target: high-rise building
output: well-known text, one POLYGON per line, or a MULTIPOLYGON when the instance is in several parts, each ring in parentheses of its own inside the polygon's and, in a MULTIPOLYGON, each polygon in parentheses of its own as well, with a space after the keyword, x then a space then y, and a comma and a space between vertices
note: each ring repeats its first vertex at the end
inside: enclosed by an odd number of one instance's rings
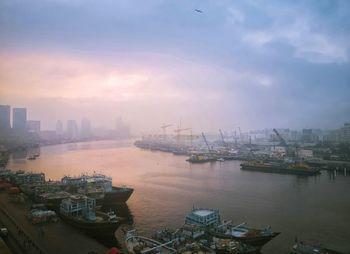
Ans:
POLYGON ((67 138, 72 139, 76 139, 78 136, 78 129, 77 124, 75 120, 68 120, 67 123, 67 138))
POLYGON ((125 138, 129 138, 130 136, 130 129, 129 125, 128 125, 123 121, 121 117, 118 117, 116 120, 115 130, 115 134, 116 138, 121 138, 121 139, 125 138))
POLYGON ((60 136, 64 135, 63 134, 63 124, 61 120, 58 120, 56 123, 56 134, 60 136))
POLYGON ((91 137, 91 122, 87 119, 82 119, 81 125, 80 136, 81 138, 86 139, 91 137))
POLYGON ((28 132, 30 132, 39 134, 41 129, 41 122, 37 120, 28 120, 27 123, 27 128, 28 132))
POLYGON ((19 131, 24 131, 26 130, 27 122, 27 112, 26 108, 13 108, 13 126, 12 126, 14 130, 19 131))
POLYGON ((0 105, 0 129, 9 129, 11 128, 10 119, 10 111, 11 109, 9 105, 0 105))

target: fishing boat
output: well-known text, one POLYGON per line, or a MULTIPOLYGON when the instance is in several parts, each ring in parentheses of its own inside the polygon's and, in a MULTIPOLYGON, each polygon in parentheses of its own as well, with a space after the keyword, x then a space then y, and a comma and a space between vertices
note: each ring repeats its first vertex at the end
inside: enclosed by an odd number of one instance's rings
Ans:
POLYGON ((242 223, 238 225, 234 225, 231 221, 224 222, 222 224, 211 229, 212 234, 217 237, 223 239, 233 239, 248 245, 260 248, 275 237, 281 233, 279 232, 273 232, 269 226, 263 229, 257 229, 251 228, 246 226, 246 223, 242 223))
POLYGON ((222 239, 232 239, 248 245, 253 246, 259 249, 268 242, 275 237, 281 233, 278 232, 273 232, 270 227, 263 229, 256 229, 247 227, 245 222, 238 225, 233 224, 231 221, 222 221, 219 212, 220 211, 216 209, 200 208, 195 208, 193 207, 192 211, 186 215, 185 224, 193 225, 198 226, 204 228, 206 232, 215 237, 222 239))
POLYGON ((71 195, 70 198, 62 200, 60 207, 60 217, 66 222, 71 225, 92 236, 97 237, 110 236, 114 234, 114 233, 124 220, 125 219, 117 217, 113 212, 106 213, 95 211, 95 200, 86 196, 82 195, 71 195))
POLYGON ((171 244, 171 242, 165 243, 161 243, 153 239, 138 235, 137 234, 136 230, 131 230, 126 233, 126 235, 125 244, 129 254, 138 254, 155 253, 170 254, 174 254, 178 251, 177 250, 167 246, 171 244))
POLYGON ((85 174, 77 177, 72 177, 66 176, 62 178, 62 183, 66 185, 72 192, 79 192, 97 199, 97 202, 106 205, 112 205, 118 203, 125 203, 129 199, 133 192, 133 189, 125 186, 117 187, 112 185, 112 178, 102 174, 98 174, 88 175, 85 174), (102 191, 104 195, 102 197, 101 193, 102 191))
POLYGON ((296 242, 291 249, 289 253, 290 254, 345 254, 334 250, 319 246, 305 244, 302 242, 296 242))

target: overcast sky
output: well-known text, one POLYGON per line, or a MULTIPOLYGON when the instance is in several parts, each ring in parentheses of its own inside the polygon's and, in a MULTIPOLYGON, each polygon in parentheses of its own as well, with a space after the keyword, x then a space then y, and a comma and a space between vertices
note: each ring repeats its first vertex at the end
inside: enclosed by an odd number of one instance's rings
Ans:
POLYGON ((94 126, 112 126, 119 115, 131 124, 134 132, 162 130, 158 127, 164 123, 179 124, 181 118, 182 127, 193 127, 196 131, 238 128, 249 129, 280 127, 300 128, 304 127, 327 128, 338 127, 350 119, 350 1, 322 0, 307 1, 255 0, 236 1, 214 0, 210 1, 170 0, 34 0, 30 1, 2 0, 0 4, 0 104, 9 104, 13 107, 28 107, 28 119, 41 119, 43 128, 53 129, 57 120, 90 118, 94 126), (194 11, 199 8, 203 13, 194 11))

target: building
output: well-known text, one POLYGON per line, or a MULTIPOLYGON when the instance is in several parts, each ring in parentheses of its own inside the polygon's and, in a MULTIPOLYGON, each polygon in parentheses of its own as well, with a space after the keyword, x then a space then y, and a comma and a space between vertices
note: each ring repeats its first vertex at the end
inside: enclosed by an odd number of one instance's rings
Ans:
POLYGON ((191 224, 201 226, 205 226, 216 225, 220 223, 220 218, 219 211, 216 209, 197 208, 193 208, 191 212, 192 213, 187 214, 186 217, 185 223, 187 224, 191 224))
POLYGON ((10 111, 11 109, 9 105, 0 105, 0 129, 2 130, 6 130, 11 128, 10 117, 10 111))
POLYGON ((81 123, 80 137, 83 139, 87 139, 91 137, 91 122, 87 119, 83 119, 81 123))
POLYGON ((60 136, 64 135, 63 134, 63 124, 61 120, 58 120, 56 123, 56 134, 60 136))
POLYGON ((300 158, 312 158, 313 156, 313 150, 307 149, 301 149, 297 150, 297 157, 300 158))
POLYGON ((41 122, 37 120, 28 120, 27 123, 27 130, 28 132, 40 134, 41 128, 41 122))
POLYGON ((350 123, 345 123, 343 127, 337 130, 339 141, 341 143, 350 143, 350 123))
POLYGON ((15 131, 26 131, 27 121, 27 109, 25 108, 13 108, 13 126, 12 126, 15 131))
POLYGON ((119 117, 118 119, 117 117, 115 128, 115 137, 119 139, 129 138, 130 136, 130 129, 129 125, 128 125, 123 121, 121 117, 119 117))
POLYGON ((78 129, 77 124, 75 120, 68 120, 67 123, 67 138, 70 139, 77 139, 78 135, 78 129))

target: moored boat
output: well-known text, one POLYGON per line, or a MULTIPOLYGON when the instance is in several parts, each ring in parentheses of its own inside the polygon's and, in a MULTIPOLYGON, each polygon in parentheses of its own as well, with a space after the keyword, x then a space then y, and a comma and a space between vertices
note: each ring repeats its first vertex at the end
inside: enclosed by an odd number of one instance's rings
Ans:
POLYGON ((314 168, 302 163, 298 163, 276 162, 265 162, 249 161, 241 164, 241 169, 244 170, 254 171, 261 172, 270 173, 291 174, 297 175, 308 176, 315 175, 320 173, 320 169, 314 168))
POLYGON ((275 237, 281 233, 275 232, 271 231, 270 227, 263 229, 257 229, 246 227, 244 222, 238 225, 234 225, 231 221, 221 221, 219 210, 215 209, 201 208, 193 208, 191 212, 186 215, 185 223, 189 225, 194 225, 199 226, 204 228, 206 232, 215 237, 222 239, 232 239, 248 245, 253 246, 259 249, 264 245, 275 237))
POLYGON ((334 250, 319 246, 305 244, 302 242, 298 242, 294 244, 289 253, 290 254, 345 254, 334 250))
POLYGON ((212 234, 219 238, 224 239, 233 239, 248 245, 260 248, 275 237, 281 233, 279 232, 273 232, 270 227, 263 229, 256 229, 247 227, 245 223, 237 225, 232 224, 230 221, 222 224, 216 227, 211 230, 212 234))
POLYGON ((62 200, 60 207, 60 217, 66 222, 71 225, 92 236, 97 237, 109 236, 113 235, 123 220, 122 218, 118 218, 113 212, 108 213, 98 212, 94 210, 95 206, 95 200, 83 195, 72 195, 70 198, 62 200))

